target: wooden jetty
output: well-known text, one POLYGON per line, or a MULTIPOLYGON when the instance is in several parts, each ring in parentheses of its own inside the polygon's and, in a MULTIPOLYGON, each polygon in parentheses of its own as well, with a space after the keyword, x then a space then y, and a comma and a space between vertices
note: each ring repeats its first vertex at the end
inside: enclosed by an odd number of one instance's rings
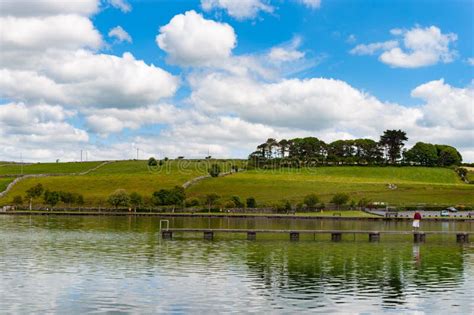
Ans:
POLYGON ((417 243, 426 242, 426 235, 455 235, 457 243, 465 243, 469 242, 469 234, 473 232, 457 231, 419 231, 415 232, 411 231, 382 231, 360 230, 284 230, 262 229, 213 229, 191 228, 170 228, 161 230, 161 235, 163 239, 172 239, 174 233, 202 233, 205 240, 213 240, 215 233, 235 233, 246 234, 248 240, 256 240, 257 234, 266 233, 279 233, 288 234, 291 241, 298 241, 300 237, 300 234, 330 234, 332 241, 337 242, 342 240, 342 234, 351 234, 355 236, 357 234, 363 234, 368 235, 368 240, 371 242, 375 242, 380 241, 381 234, 394 235, 413 235, 413 241, 417 243))

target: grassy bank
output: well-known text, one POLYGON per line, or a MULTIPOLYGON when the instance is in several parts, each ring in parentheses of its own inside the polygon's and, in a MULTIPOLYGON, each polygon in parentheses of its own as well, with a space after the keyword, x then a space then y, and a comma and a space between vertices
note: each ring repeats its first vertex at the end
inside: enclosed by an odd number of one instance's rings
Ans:
MULTIPOLYGON (((126 212, 82 211, 69 211, 55 210, 51 211, 27 210, 16 210, 18 211, 0 212, 0 215, 44 215, 89 216, 139 216, 176 217, 181 217, 238 218, 253 218, 296 219, 332 219, 336 220, 343 219, 354 219, 361 220, 365 219, 372 220, 387 220, 391 221, 408 220, 412 221, 412 216, 402 217, 396 217, 384 218, 386 217, 371 214, 361 211, 354 210, 348 211, 338 211, 326 210, 323 212, 298 212, 294 214, 260 213, 227 213, 223 212, 219 213, 211 212, 212 213, 202 212, 178 212, 174 213, 168 212, 126 212)), ((432 216, 430 217, 424 217, 422 221, 474 221, 474 218, 470 218, 465 216, 461 217, 448 217, 432 216)))
POLYGON ((395 205, 414 205, 423 203, 432 205, 437 204, 457 204, 474 205, 474 187, 463 183, 452 170, 444 168, 398 167, 320 167, 311 169, 254 170, 236 174, 228 177, 207 179, 189 189, 188 195, 199 198, 209 193, 215 192, 227 199, 236 194, 242 198, 253 196, 261 203, 270 203, 283 199, 288 199, 294 202, 301 202, 306 194, 313 193, 317 194, 323 202, 329 202, 333 195, 340 192, 347 193, 356 201, 362 198, 368 198, 373 201, 383 201, 395 205), (389 189, 387 184, 395 184, 397 189, 389 189))
MULTIPOLYGON (((420 204, 435 205, 459 205, 474 206, 474 186, 463 183, 452 169, 444 168, 406 167, 359 167, 355 166, 345 167, 341 166, 294 169, 268 170, 250 170, 223 177, 204 179, 186 190, 187 197, 203 200, 207 194, 216 193, 220 196, 220 204, 225 204, 231 196, 238 196, 243 200, 250 196, 255 197, 259 206, 272 205, 283 200, 289 200, 295 204, 303 201, 305 195, 315 193, 323 203, 328 203, 335 193, 347 193, 356 202, 362 198, 367 198, 373 201, 387 202, 391 205, 408 206, 420 204), (389 189, 388 184, 396 185, 396 189, 389 189)), ((128 192, 138 192, 148 200, 153 192, 183 184, 191 179, 207 174, 211 162, 220 164, 223 172, 229 170, 232 164, 242 166, 245 161, 209 160, 169 160, 161 166, 149 168, 146 161, 120 161, 104 165, 85 175, 78 176, 68 175, 26 179, 18 183, 4 198, 0 199, 0 204, 10 204, 16 194, 24 197, 27 189, 40 182, 46 189, 54 191, 64 191, 82 194, 85 200, 85 206, 107 206, 106 200, 111 193, 117 189, 124 189, 128 192)), ((62 173, 83 171, 97 166, 101 162, 89 162, 85 163, 69 163, 33 164, 27 171, 31 173, 43 171, 62 173)), ((0 188, 5 187, 12 179, 0 178, 0 188)), ((40 197, 35 204, 43 202, 40 197)))
MULTIPOLYGON (((6 197, 0 200, 0 204, 4 204, 11 203, 14 196, 19 195, 24 196, 27 189, 39 183, 51 191, 64 191, 82 194, 84 197, 86 205, 95 205, 106 206, 106 201, 108 196, 117 189, 124 189, 129 192, 137 192, 148 198, 155 191, 165 188, 171 188, 177 185, 182 185, 187 181, 199 176, 207 174, 210 163, 216 163, 220 164, 223 171, 229 170, 232 164, 242 165, 243 161, 212 161, 170 160, 166 162, 161 166, 153 167, 148 167, 147 161, 133 161, 119 161, 105 165, 85 175, 79 176, 60 176, 36 178, 29 178, 20 182, 10 191, 6 197)), ((61 169, 63 171, 72 167, 69 166, 61 169)), ((37 201, 41 203, 42 199, 37 201)))
POLYGON ((95 162, 81 162, 59 163, 43 163, 25 164, 22 166, 21 164, 13 163, 4 164, 0 165, 0 175, 40 174, 61 174, 78 173, 86 171, 95 167, 101 164, 102 162, 95 162))
POLYGON ((7 177, 0 177, 0 192, 4 191, 7 187, 9 183, 10 184, 14 179, 15 178, 7 177))

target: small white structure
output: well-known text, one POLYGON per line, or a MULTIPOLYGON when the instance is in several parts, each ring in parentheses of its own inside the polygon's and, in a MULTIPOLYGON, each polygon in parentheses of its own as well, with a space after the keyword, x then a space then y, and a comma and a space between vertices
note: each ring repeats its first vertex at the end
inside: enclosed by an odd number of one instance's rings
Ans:
POLYGON ((4 206, 1 208, 0 209, 1 212, 6 212, 12 210, 14 210, 14 207, 12 206, 4 206))

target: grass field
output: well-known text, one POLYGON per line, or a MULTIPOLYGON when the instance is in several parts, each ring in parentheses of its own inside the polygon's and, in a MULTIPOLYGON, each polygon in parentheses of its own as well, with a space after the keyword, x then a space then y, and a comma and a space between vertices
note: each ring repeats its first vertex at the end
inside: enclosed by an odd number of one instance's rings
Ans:
POLYGON ((474 182, 474 171, 469 171, 466 177, 468 181, 473 182, 474 182))
MULTIPOLYGON (((308 169, 259 170, 251 170, 224 177, 205 179, 187 189, 187 198, 197 198, 202 200, 206 194, 213 193, 220 195, 223 203, 232 196, 237 195, 243 200, 250 196, 255 197, 260 206, 270 205, 287 199, 295 203, 301 202, 306 194, 314 193, 326 204, 336 192, 348 193, 356 202, 362 198, 368 198, 373 201, 382 201, 394 205, 414 205, 424 203, 430 205, 452 205, 463 204, 469 206, 474 206, 474 186, 463 183, 453 170, 445 168, 399 167, 319 167, 308 169), (387 184, 395 184, 397 189, 389 189, 387 184)), ((83 194, 87 205, 98 205, 105 206, 108 195, 120 187, 130 193, 135 191, 149 198, 153 192, 163 188, 170 188, 207 173, 210 163, 220 163, 223 172, 229 170, 231 165, 242 165, 245 161, 214 161, 170 160, 160 167, 148 168, 146 161, 124 161, 114 162, 103 166, 86 175, 77 176, 69 175, 27 179, 18 183, 7 196, 0 200, 0 205, 10 203, 15 195, 24 196, 27 189, 38 183, 42 183, 44 187, 50 190, 59 190, 83 194)), ((94 164, 77 163, 51 164, 34 164, 39 171, 39 166, 50 171, 55 164, 58 173, 75 172, 93 167, 101 162, 94 164)), ((1 179, 0 189, 5 186, 12 179, 1 179)))
POLYGON ((373 201, 381 201, 396 205, 414 205, 424 203, 432 205, 437 204, 448 205, 457 204, 474 205, 474 186, 462 183, 452 170, 443 168, 401 167, 322 167, 311 169, 269 171, 255 170, 239 173, 228 177, 207 179, 190 188, 188 192, 188 196, 200 198, 206 194, 214 192, 226 199, 236 194, 244 199, 250 196, 254 196, 259 204, 270 204, 276 201, 287 199, 296 203, 302 201, 306 194, 315 193, 322 201, 327 203, 335 193, 342 192, 347 193, 356 201, 362 198, 368 198, 373 201), (390 189, 386 186, 390 183, 397 185, 397 189, 390 189))
MULTIPOLYGON (((6 197, 0 200, 0 204, 10 203, 15 195, 20 195, 24 196, 26 190, 40 182, 47 189, 52 190, 72 192, 82 194, 87 205, 100 205, 104 206, 108 195, 117 189, 124 189, 128 192, 138 192, 148 198, 153 192, 163 188, 171 188, 177 185, 181 185, 189 180, 202 175, 207 174, 210 163, 220 163, 222 171, 226 171, 230 169, 231 163, 224 161, 210 161, 170 160, 162 166, 149 168, 146 161, 123 161, 115 162, 105 165, 86 175, 76 176, 56 176, 26 179, 20 182, 10 191, 6 197)), ((232 164, 242 164, 242 161, 237 161, 232 164)))
MULTIPOLYGON (((43 163, 27 164, 23 165, 23 174, 58 174, 77 173, 86 171, 97 166, 103 162, 71 162, 69 163, 43 163)), ((6 164, 0 164, 0 175, 20 175, 22 171, 21 164, 10 163, 6 164)))
POLYGON ((4 191, 7 188, 8 184, 14 180, 14 178, 4 177, 0 177, 0 192, 4 191))

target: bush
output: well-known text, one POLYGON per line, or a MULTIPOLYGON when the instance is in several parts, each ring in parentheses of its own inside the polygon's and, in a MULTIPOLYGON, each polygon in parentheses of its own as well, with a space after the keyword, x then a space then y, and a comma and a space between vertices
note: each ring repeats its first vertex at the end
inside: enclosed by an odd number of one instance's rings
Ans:
POLYGON ((219 165, 217 164, 212 164, 209 170, 209 175, 210 173, 211 177, 218 177, 221 171, 221 169, 219 165))
POLYGON ((456 172, 460 177, 463 181, 465 180, 468 173, 468 170, 466 168, 458 167, 455 170, 456 172))
POLYGON ((220 196, 214 193, 212 193, 205 196, 205 202, 208 206, 208 211, 210 212, 212 207, 213 207, 220 198, 220 196))
POLYGON ((241 200, 239 196, 232 196, 231 199, 232 202, 234 203, 235 207, 239 208, 243 208, 245 206, 243 202, 241 200))
POLYGON ((152 197, 152 201, 154 205, 162 206, 163 205, 179 205, 183 203, 185 199, 185 191, 183 187, 179 186, 175 186, 173 189, 169 190, 165 189, 161 189, 161 190, 153 193, 152 197))
POLYGON ((338 206, 338 208, 343 205, 347 203, 349 200, 349 195, 348 195, 344 193, 336 193, 338 194, 334 195, 330 202, 338 206))
POLYGON ((256 208, 257 206, 256 199, 254 197, 250 197, 246 199, 246 204, 247 208, 256 208))
POLYGON ((60 201, 64 203, 69 205, 73 203, 75 203, 76 199, 74 194, 69 192, 59 191, 60 201))
POLYGON ((234 208, 236 207, 235 203, 231 200, 229 200, 224 204, 224 208, 229 209, 234 208))
POLYGON ((199 200, 195 198, 189 200, 188 201, 187 199, 185 203, 186 207, 198 207, 200 204, 199 200))
POLYGON ((307 209, 314 210, 319 202, 319 198, 314 194, 310 194, 306 196, 305 196, 304 200, 304 204, 309 208, 307 209))
POLYGON ((350 203, 350 208, 353 209, 356 207, 356 202, 353 198, 350 203))
POLYGON ((278 202, 272 206, 277 212, 278 213, 288 213, 292 211, 292 206, 289 200, 284 200, 279 202, 278 202))
POLYGON ((13 200, 13 204, 18 206, 23 204, 23 198, 19 195, 15 195, 17 196, 14 196, 13 200))
POLYGON ((157 166, 158 164, 157 160, 153 157, 150 157, 148 160, 148 166, 157 166))
POLYGON ((76 194, 76 203, 79 205, 84 205, 85 201, 84 202, 84 198, 82 194, 76 194))
POLYGON ((44 193, 44 199, 45 203, 53 207, 60 201, 60 193, 56 191, 52 191, 46 190, 44 193))
POLYGON ((130 195, 130 203, 134 208, 135 211, 142 206, 143 202, 143 198, 140 194, 136 192, 132 192, 130 195))
POLYGON ((120 206, 125 207, 129 205, 130 199, 129 195, 127 193, 124 189, 118 189, 112 193, 108 198, 107 202, 116 208, 116 209, 120 206))
POLYGON ((365 198, 362 198, 358 201, 357 206, 361 208, 365 208, 372 202, 369 199, 365 198))

